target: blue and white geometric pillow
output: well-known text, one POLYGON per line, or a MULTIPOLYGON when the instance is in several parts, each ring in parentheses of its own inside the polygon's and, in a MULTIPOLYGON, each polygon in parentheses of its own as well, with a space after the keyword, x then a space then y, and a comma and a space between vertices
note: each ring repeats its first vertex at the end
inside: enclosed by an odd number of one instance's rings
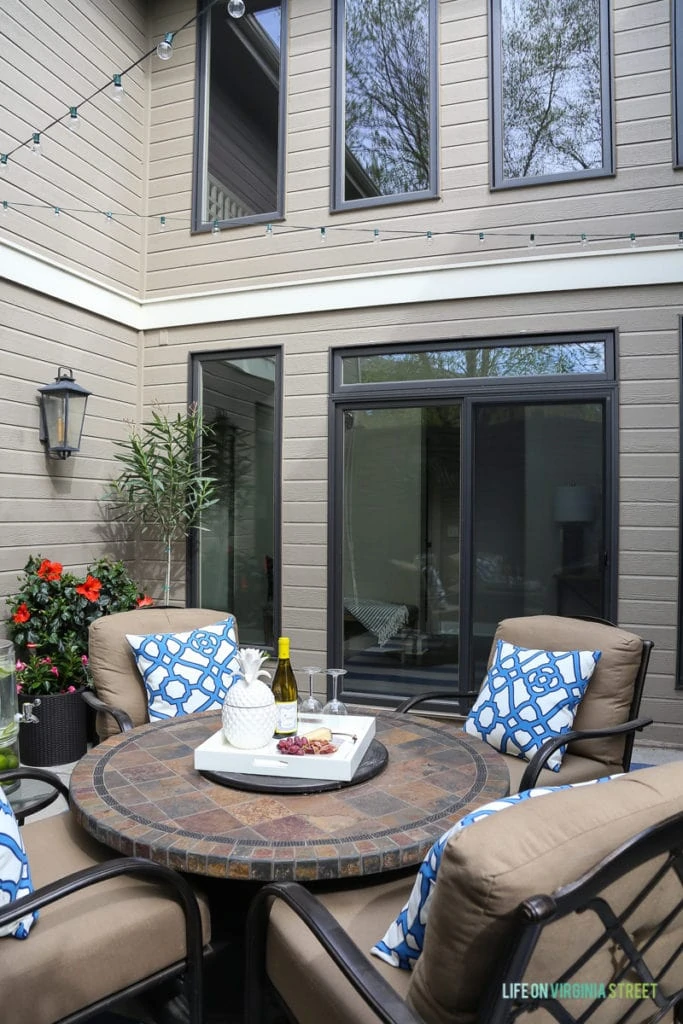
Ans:
MULTIPOLYGON (((601 651, 548 651, 522 648, 499 639, 493 661, 477 698, 465 722, 464 729, 502 752, 530 761, 546 739, 571 731, 576 711, 600 656, 601 651)), ((546 767, 558 772, 566 747, 561 747, 549 757, 546 767)))
MULTIPOLYGON (((30 895, 34 890, 28 860, 16 818, 1 786, 0 789, 0 906, 4 906, 20 898, 30 895)), ((0 936, 13 936, 20 939, 27 939, 31 926, 38 916, 38 912, 34 911, 23 918, 0 928, 0 936)))
POLYGON ((226 693, 239 674, 238 651, 234 617, 230 616, 224 621, 189 631, 178 633, 160 633, 148 635, 127 635, 147 691, 150 721, 172 718, 189 713, 222 708, 226 693))
POLYGON ((392 966, 402 969, 411 969, 422 952, 426 925, 432 896, 444 850, 450 838, 473 823, 526 800, 565 790, 607 781, 619 775, 615 775, 573 784, 566 784, 554 787, 540 787, 491 802, 466 815, 439 838, 428 851, 420 867, 408 900, 381 940, 372 947, 370 952, 392 966))

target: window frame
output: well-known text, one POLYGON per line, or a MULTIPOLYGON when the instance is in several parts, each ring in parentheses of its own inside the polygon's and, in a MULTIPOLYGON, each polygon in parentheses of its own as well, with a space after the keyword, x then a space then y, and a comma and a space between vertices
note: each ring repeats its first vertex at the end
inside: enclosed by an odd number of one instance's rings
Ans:
MULTIPOLYGON (((273 589, 273 645, 258 644, 266 650, 274 652, 276 645, 275 639, 280 635, 282 619, 282 474, 284 353, 282 345, 233 349, 212 350, 189 353, 189 402, 202 407, 202 368, 206 363, 240 359, 270 357, 274 358, 275 372, 273 403, 273 589)), ((189 534, 186 549, 186 591, 188 598, 188 606, 199 607, 199 530, 195 528, 189 534)))
POLYGON ((430 177, 429 188, 419 191, 349 200, 344 199, 345 183, 345 75, 346 69, 345 22, 346 0, 337 0, 335 14, 333 41, 333 67, 334 83, 332 176, 330 213, 353 209, 361 209, 437 198, 439 194, 439 138, 438 77, 438 0, 427 0, 429 8, 428 53, 429 66, 430 140, 429 145, 430 177))
POLYGON ((683 0, 672 0, 671 7, 672 80, 672 145, 673 165, 674 169, 683 169, 683 0))
MULTIPOLYGON (((207 173, 208 152, 207 147, 209 101, 210 99, 208 54, 210 45, 211 19, 216 0, 197 0, 196 67, 196 80, 194 120, 191 232, 195 234, 211 232, 215 222, 203 219, 207 173)), ((238 218, 218 220, 217 225, 219 229, 282 221, 285 217, 285 191, 287 118, 287 56, 288 0, 280 0, 281 17, 280 52, 280 72, 278 106, 278 137, 276 207, 273 211, 238 218)))
POLYGON ((490 58, 489 62, 490 190, 495 191, 503 189, 525 187, 542 184, 615 176, 613 49, 609 0, 600 0, 599 27, 600 31, 602 144, 602 167, 517 178, 505 178, 503 172, 502 64, 501 55, 501 44, 502 0, 489 0, 488 9, 489 17, 488 40, 490 58))

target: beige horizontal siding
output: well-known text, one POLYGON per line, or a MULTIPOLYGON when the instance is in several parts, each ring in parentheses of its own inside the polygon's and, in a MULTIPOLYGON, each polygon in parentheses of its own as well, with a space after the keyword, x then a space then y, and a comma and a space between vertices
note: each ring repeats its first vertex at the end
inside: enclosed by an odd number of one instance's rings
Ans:
MULTIPOLYGON (((120 105, 114 102, 107 89, 80 109, 81 131, 74 134, 61 122, 40 136, 43 155, 37 158, 26 145, 11 156, 3 182, 3 198, 16 206, 4 220, 2 235, 75 269, 85 269, 105 282, 139 293, 144 199, 142 177, 147 101, 146 71, 142 65, 124 77, 125 99, 120 105), (106 210, 115 215, 107 228, 106 210), (64 211, 57 218, 53 211, 56 206, 64 211)), ((50 3, 45 0, 1 0, 0 38, 5 94, 0 152, 8 152, 59 117, 68 119, 69 107, 92 95, 117 70, 130 66, 146 49, 145 12, 138 0, 66 0, 50 3)))
MULTIPOLYGON (((482 0, 466 5, 450 0, 439 4, 440 64, 440 137, 441 195, 438 199, 329 215, 333 94, 331 53, 332 9, 314 0, 305 0, 290 11, 289 28, 286 219, 269 240, 260 226, 227 228, 219 237, 193 236, 182 223, 163 236, 151 233, 147 282, 149 295, 171 294, 189 288, 196 291, 257 281, 269 282, 423 264, 426 258, 433 265, 523 252, 531 230, 537 235, 537 251, 571 251, 584 231, 592 248, 626 244, 631 231, 653 243, 672 242, 672 212, 680 210, 679 177, 671 168, 671 122, 669 8, 665 0, 636 3, 618 0, 613 11, 616 176, 489 192, 489 166, 487 2, 482 0), (369 244, 374 227, 386 230, 399 227, 420 232, 421 238, 394 240, 387 234, 377 246, 369 244), (479 230, 488 232, 483 253, 476 242, 479 230), (318 227, 328 227, 327 245, 320 246, 318 227), (310 231, 286 233, 288 225, 310 227, 310 231), (424 235, 428 229, 436 236, 428 251, 424 235), (357 224, 359 233, 335 230, 357 224)), ((150 211, 160 216, 171 201, 190 214, 192 162, 187 144, 171 155, 158 128, 173 113, 184 125, 192 115, 193 89, 181 90, 183 73, 187 87, 194 84, 194 59, 190 33, 167 86, 161 84, 167 69, 153 74, 150 163, 150 211)), ((171 13, 185 14, 188 5, 174 3, 171 13)))
POLYGON ((109 480, 115 473, 112 439, 126 437, 126 420, 134 420, 138 409, 138 338, 135 332, 3 281, 0 285, 0 379, 5 400, 0 411, 0 601, 0 631, 4 631, 4 598, 17 590, 17 578, 30 555, 41 554, 79 572, 103 553, 125 558, 134 566, 134 551, 123 530, 103 518, 101 502, 109 480), (37 388, 52 381, 59 365, 73 368, 76 380, 90 391, 80 453, 66 460, 48 460, 39 439, 39 415, 37 388))

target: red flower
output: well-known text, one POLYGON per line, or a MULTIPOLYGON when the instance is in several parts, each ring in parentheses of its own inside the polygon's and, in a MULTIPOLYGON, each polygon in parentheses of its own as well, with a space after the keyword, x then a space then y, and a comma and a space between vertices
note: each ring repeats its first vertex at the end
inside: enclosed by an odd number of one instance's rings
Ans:
POLYGON ((84 583, 79 585, 75 589, 78 594, 86 598, 88 601, 95 602, 99 599, 102 584, 100 580, 88 574, 84 583))
POLYGON ((144 595, 136 599, 136 605, 141 608, 146 607, 153 606, 154 602, 152 598, 146 595, 144 595))
POLYGON ((20 624, 26 623, 31 618, 29 610, 25 602, 22 602, 18 607, 16 612, 12 617, 13 622, 20 624))
POLYGON ((60 579, 63 568, 63 564, 56 562, 52 562, 47 559, 42 561, 40 566, 37 571, 37 575, 41 578, 47 581, 55 581, 60 579))

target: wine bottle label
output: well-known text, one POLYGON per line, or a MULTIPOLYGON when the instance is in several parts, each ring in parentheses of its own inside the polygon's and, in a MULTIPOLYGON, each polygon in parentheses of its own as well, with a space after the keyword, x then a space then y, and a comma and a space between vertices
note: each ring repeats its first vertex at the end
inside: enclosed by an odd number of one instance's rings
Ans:
POLYGON ((295 734, 297 730, 298 720, 297 701, 287 702, 276 703, 276 718, 275 735, 295 734))

